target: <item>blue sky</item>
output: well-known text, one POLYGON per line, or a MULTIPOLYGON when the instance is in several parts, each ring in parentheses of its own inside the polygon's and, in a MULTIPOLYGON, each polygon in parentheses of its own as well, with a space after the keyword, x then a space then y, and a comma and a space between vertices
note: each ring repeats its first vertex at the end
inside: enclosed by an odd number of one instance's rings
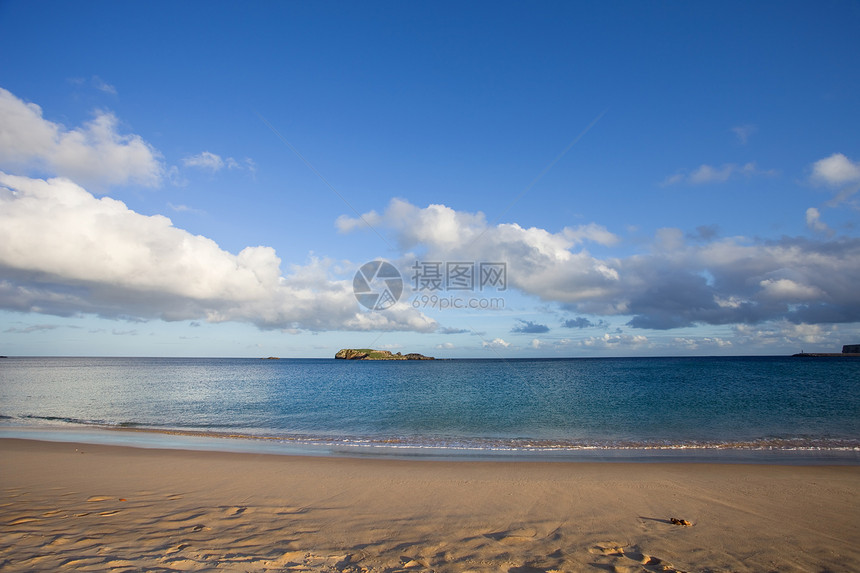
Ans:
POLYGON ((181 2, 4 2, 0 11, 0 355, 332 356, 339 347, 378 347, 450 357, 709 355, 833 351, 860 340, 860 138, 860 6, 855 2, 652 2, 433 2, 181 2), (505 263, 506 288, 415 290, 416 263, 505 263), (364 262, 387 259, 402 273, 405 289, 395 306, 369 311, 353 295, 353 278, 364 262), (439 299, 477 308, 438 309, 439 299))

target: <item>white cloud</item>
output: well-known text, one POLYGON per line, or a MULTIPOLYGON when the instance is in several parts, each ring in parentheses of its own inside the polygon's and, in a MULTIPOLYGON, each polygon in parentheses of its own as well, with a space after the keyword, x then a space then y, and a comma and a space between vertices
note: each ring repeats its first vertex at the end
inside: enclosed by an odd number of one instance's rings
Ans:
POLYGON ((780 300, 795 301, 801 301, 820 298, 823 293, 817 287, 801 284, 790 279, 782 278, 780 279, 767 279, 763 280, 759 283, 762 288, 762 293, 764 297, 780 300))
POLYGON ((208 151, 204 151, 196 155, 183 158, 183 165, 191 167, 196 167, 209 170, 215 172, 221 170, 225 165, 224 160, 218 155, 208 151))
POLYGON ((109 317, 130 316, 170 320, 205 319, 210 322, 233 321, 250 322, 264 328, 434 331, 438 324, 402 302, 384 312, 359 312, 350 281, 331 279, 328 272, 330 262, 315 260, 305 266, 292 266, 290 275, 281 276, 280 261, 273 249, 264 246, 248 247, 235 255, 221 249, 213 240, 174 227, 169 219, 161 215, 145 216, 130 210, 124 203, 108 197, 97 198, 73 182, 60 178, 43 180, 0 173, 0 281, 0 308, 60 315, 91 313, 109 317))
POLYGON ((339 232, 344 233, 348 233, 357 230, 374 228, 377 225, 381 224, 381 218, 374 210, 364 214, 359 218, 354 218, 344 215, 339 216, 335 221, 335 225, 339 232))
POLYGON ((839 153, 835 153, 830 156, 815 162, 813 165, 813 172, 811 178, 814 182, 832 186, 840 186, 848 184, 860 182, 860 163, 853 162, 843 154, 839 153))
POLYGON ((168 202, 167 204, 170 209, 176 212, 185 212, 197 214, 205 214, 205 211, 198 209, 193 208, 183 204, 175 204, 168 202))
POLYGON ((446 343, 437 344, 434 348, 441 350, 450 350, 455 348, 455 344, 448 342, 444 342, 446 343))
POLYGON ((495 349, 508 348, 512 344, 508 342, 501 338, 496 338, 489 342, 486 341, 482 342, 482 347, 487 348, 495 349))
POLYGON ((801 344, 815 344, 839 350, 842 343, 839 336, 839 332, 837 328, 829 329, 817 324, 793 323, 786 321, 777 321, 761 326, 757 326, 740 324, 733 327, 738 346, 752 346, 756 347, 779 346, 796 346, 798 351, 802 350, 801 344))
POLYGON ((806 222, 807 226, 810 230, 828 235, 832 235, 833 231, 829 226, 820 219, 820 211, 814 207, 809 207, 806 212, 806 222))
POLYGON ((193 167, 208 170, 214 173, 226 167, 228 170, 239 169, 246 169, 253 174, 256 172, 256 165, 250 158, 246 158, 242 165, 232 157, 223 158, 219 155, 208 151, 204 151, 199 154, 183 158, 183 164, 188 167, 193 167))
POLYGON ((591 337, 582 340, 580 344, 585 347, 592 348, 601 348, 606 349, 622 347, 633 348, 640 348, 649 346, 649 340, 646 336, 640 335, 614 334, 605 333, 603 336, 591 337))
MULTIPOLYGON (((444 205, 430 205, 425 208, 420 208, 400 199, 393 199, 382 215, 372 211, 361 216, 376 229, 392 229, 403 252, 407 252, 417 247, 424 247, 426 260, 506 262, 508 285, 550 301, 573 302, 610 296, 618 283, 617 261, 596 259, 583 250, 571 251, 583 241, 595 239, 605 242, 616 241, 615 235, 598 226, 585 226, 590 230, 582 232, 583 227, 562 229, 558 234, 534 227, 524 228, 514 223, 504 223, 493 226, 487 224, 483 213, 458 212, 444 205)), ((337 222, 338 228, 345 232, 366 228, 365 223, 359 218, 340 217, 337 222)))
POLYGON ((688 350, 697 350, 719 348, 728 348, 733 346, 732 341, 717 337, 703 337, 699 338, 691 337, 677 337, 672 340, 675 345, 680 346, 688 350))
POLYGON ((834 154, 818 161, 813 164, 810 179, 812 183, 826 186, 837 190, 835 196, 825 204, 829 207, 836 207, 847 202, 856 208, 860 208, 852 198, 860 189, 860 162, 854 162, 841 153, 834 154))
POLYGON ((736 165, 725 165, 718 169, 711 166, 703 164, 691 173, 688 178, 688 182, 695 184, 726 181, 736 170, 736 165))
POLYGON ((576 244, 580 244, 586 242, 592 242, 606 246, 611 246, 619 243, 621 239, 616 235, 608 231, 604 226, 593 223, 572 228, 567 227, 562 231, 565 237, 571 240, 576 244))
POLYGON ((158 152, 137 135, 122 135, 117 132, 118 121, 112 113, 101 111, 96 113, 93 120, 78 128, 71 129, 44 119, 40 106, 26 103, 0 87, 0 167, 34 169, 71 178, 81 183, 99 186, 134 183, 156 187, 160 182, 164 172, 158 152))
POLYGON ((770 177, 775 176, 779 173, 774 169, 762 170, 752 161, 742 165, 731 163, 717 167, 707 164, 703 164, 690 172, 683 171, 669 176, 662 181, 660 185, 667 186, 683 183, 695 185, 724 182, 737 176, 748 177, 761 176, 770 177))

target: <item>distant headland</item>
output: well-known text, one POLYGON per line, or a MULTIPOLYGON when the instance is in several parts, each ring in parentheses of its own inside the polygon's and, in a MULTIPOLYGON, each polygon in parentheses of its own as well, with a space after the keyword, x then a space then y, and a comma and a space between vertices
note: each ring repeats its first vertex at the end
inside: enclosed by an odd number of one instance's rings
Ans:
POLYGON ((335 356, 336 359, 354 360, 434 360, 435 358, 416 353, 401 354, 400 352, 396 353, 392 353, 386 350, 362 349, 340 349, 335 356))
POLYGON ((795 357, 860 357, 860 344, 853 344, 851 345, 844 345, 841 353, 807 353, 803 352, 792 355, 795 357))

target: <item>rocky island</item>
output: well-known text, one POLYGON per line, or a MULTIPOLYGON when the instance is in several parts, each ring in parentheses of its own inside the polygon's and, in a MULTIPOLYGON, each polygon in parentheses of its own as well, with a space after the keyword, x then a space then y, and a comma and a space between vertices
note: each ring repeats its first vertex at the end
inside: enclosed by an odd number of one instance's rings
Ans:
POLYGON ((395 353, 385 350, 363 349, 340 349, 335 356, 336 359, 356 360, 434 360, 435 358, 416 353, 401 354, 400 352, 395 353))

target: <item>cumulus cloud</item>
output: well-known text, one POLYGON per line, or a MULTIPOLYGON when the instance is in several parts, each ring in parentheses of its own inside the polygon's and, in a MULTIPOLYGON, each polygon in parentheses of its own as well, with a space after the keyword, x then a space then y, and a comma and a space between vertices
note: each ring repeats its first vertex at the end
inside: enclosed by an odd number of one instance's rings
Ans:
POLYGON ((810 179, 813 184, 826 186, 837 191, 834 197, 825 204, 829 207, 835 207, 850 201, 857 209, 857 205, 852 198, 860 189, 860 162, 854 162, 841 153, 834 153, 833 155, 815 162, 812 167, 812 172, 810 179))
MULTIPOLYGON (((563 229, 555 233, 535 227, 524 228, 514 223, 489 225, 483 214, 459 212, 444 205, 431 205, 422 209, 402 199, 393 199, 383 214, 366 213, 361 217, 376 228, 392 230, 402 251, 407 252, 421 247, 427 260, 454 261, 507 262, 507 286, 531 293, 540 293, 541 298, 552 301, 575 302, 609 295, 619 280, 614 261, 603 261, 590 256, 584 248, 584 243, 609 240, 617 241, 617 237, 606 229, 601 233, 578 233, 580 227, 563 229)), ((339 229, 349 231, 367 227, 362 220, 342 216, 338 221, 339 229)))
POLYGON ((815 182, 831 186, 840 186, 848 184, 860 182, 860 163, 853 162, 842 153, 835 153, 828 157, 817 161, 813 165, 813 169, 811 178, 815 182))
POLYGON ((753 161, 742 165, 731 163, 717 167, 707 164, 703 164, 691 171, 683 171, 672 175, 663 180, 662 185, 666 186, 683 183, 697 185, 723 182, 738 176, 746 177, 763 176, 769 177, 777 175, 777 171, 772 169, 766 170, 760 169, 753 161))
MULTIPOLYGON (((365 214, 381 230, 391 230, 403 251, 423 250, 431 261, 499 261, 507 263, 507 286, 549 302, 559 303, 569 311, 598 316, 627 316, 633 328, 668 329, 704 324, 752 324, 781 319, 794 323, 857 322, 860 316, 860 238, 841 238, 820 240, 786 237, 773 241, 751 240, 741 237, 690 240, 680 229, 661 229, 655 235, 650 252, 621 258, 596 258, 567 231, 554 232, 511 224, 488 225, 482 213, 461 213, 441 204, 420 208, 402 200, 393 200, 384 213, 365 214)), ((341 227, 350 230, 361 227, 355 219, 340 218, 341 227)))
POLYGON ((756 323, 771 320, 788 320, 794 322, 853 322, 860 319, 860 295, 850 286, 860 280, 860 240, 813 241, 786 237, 777 241, 755 242, 737 238, 728 238, 701 246, 686 246, 671 253, 656 252, 649 256, 632 257, 624 261, 621 275, 628 280, 626 292, 621 293, 627 312, 633 315, 630 324, 637 327, 665 329, 700 324, 756 323), (789 284, 783 280, 791 281, 793 297, 775 296, 786 291, 789 284))
POLYGON ((496 338, 491 341, 486 341, 482 342, 482 347, 486 348, 495 349, 507 348, 507 347, 511 346, 511 343, 507 342, 503 339, 499 338, 496 338))
POLYGON ((7 169, 24 168, 71 178, 83 184, 99 186, 134 183, 150 186, 159 185, 164 172, 158 152, 137 135, 123 135, 118 132, 118 119, 109 112, 99 111, 91 121, 80 127, 71 129, 45 119, 39 106, 23 101, 5 89, 0 88, 0 167, 7 169))
POLYGON ((612 334, 607 333, 601 336, 587 338, 579 342, 581 346, 593 349, 615 349, 623 347, 626 348, 642 348, 650 346, 649 340, 646 336, 642 335, 612 334))
POLYGON ((349 281, 330 279, 327 261, 314 260, 306 266, 293 265, 287 276, 281 276, 280 260, 272 248, 262 246, 248 247, 235 255, 222 249, 211 239, 174 227, 169 218, 160 215, 145 216, 131 210, 123 203, 108 197, 97 198, 73 182, 60 178, 44 180, 0 173, 0 308, 60 315, 91 313, 109 317, 135 317, 171 320, 244 321, 266 328, 434 331, 438 326, 434 321, 402 303, 382 312, 360 312, 349 281))
POLYGON ((550 330, 548 326, 536 323, 536 322, 519 319, 519 324, 515 325, 511 330, 512 333, 525 334, 537 334, 546 333, 550 330))

